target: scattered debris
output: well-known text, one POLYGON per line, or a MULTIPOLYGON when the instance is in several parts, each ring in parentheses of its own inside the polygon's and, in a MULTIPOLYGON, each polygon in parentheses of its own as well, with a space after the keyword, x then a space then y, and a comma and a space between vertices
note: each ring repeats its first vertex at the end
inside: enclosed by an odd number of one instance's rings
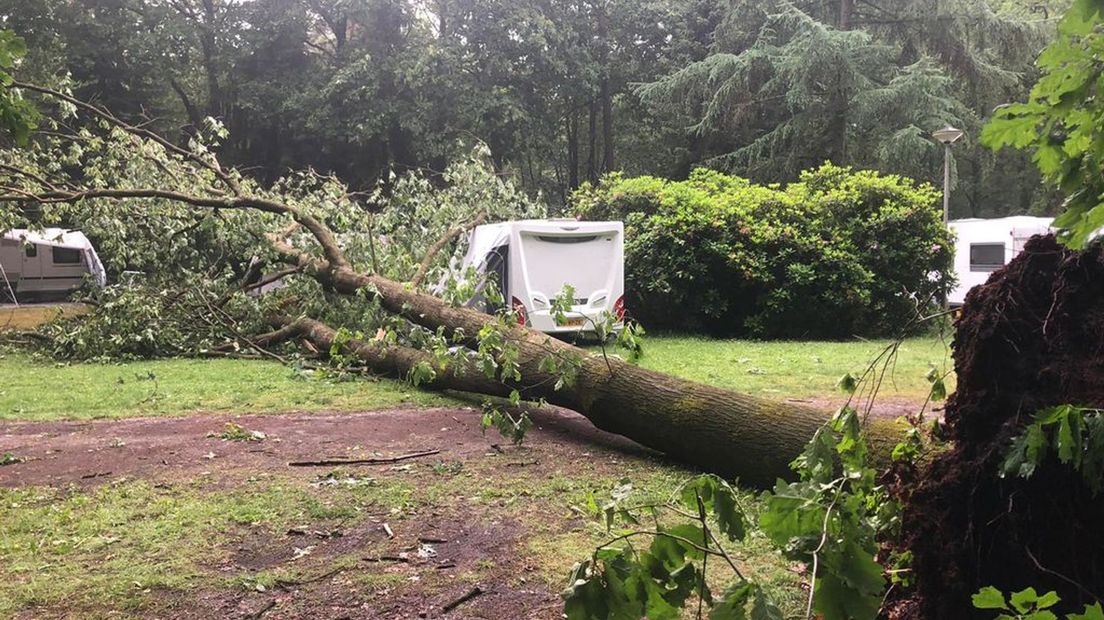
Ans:
POLYGON ((342 486, 352 487, 359 486, 376 486, 378 483, 374 477, 360 476, 352 474, 343 474, 342 472, 335 470, 319 477, 316 481, 311 483, 312 486, 319 487, 342 486))
POLYGON ((224 430, 220 433, 211 432, 206 435, 210 438, 218 438, 225 441, 263 441, 267 438, 266 434, 260 431, 246 429, 240 425, 233 422, 227 422, 224 427, 224 430))
POLYGON ((416 556, 421 559, 426 560, 437 556, 437 552, 431 545, 422 543, 418 548, 416 552, 416 556))
POLYGON ((0 466, 5 466, 14 464, 24 462, 24 459, 13 454, 9 452, 5 452, 0 458, 0 466))
POLYGON ((460 473, 463 469, 463 462, 458 460, 456 461, 439 461, 432 466, 433 472, 438 475, 455 475, 460 473))
POLYGON ((311 530, 304 527, 292 527, 287 530, 286 535, 291 536, 305 536, 310 535, 320 539, 329 539, 342 537, 342 532, 338 530, 332 530, 328 531, 324 530, 311 530))
POLYGON ((363 557, 362 560, 368 562, 376 562, 378 563, 387 562, 407 563, 411 560, 404 554, 398 555, 384 555, 373 557, 363 557))
POLYGON ((308 555, 310 555, 315 547, 314 545, 310 545, 305 547, 293 547, 293 554, 292 561, 297 560, 308 555))
POLYGON ((383 531, 384 530, 389 538, 394 538, 394 534, 388 523, 387 524, 386 522, 382 524, 383 531))
POLYGON ((393 457, 385 457, 361 459, 332 458, 314 461, 297 461, 289 462, 288 465, 292 467, 323 466, 346 465, 354 464, 358 465, 365 464, 380 464, 393 463, 405 460, 433 455, 441 453, 439 449, 435 449, 425 451, 401 455, 393 457))
POLYGON ((247 620, 257 620, 277 605, 276 600, 270 600, 259 609, 246 617, 247 620))
POLYGON ((112 474, 112 471, 106 471, 104 472, 95 472, 82 475, 80 479, 92 479, 94 478, 108 476, 112 474))

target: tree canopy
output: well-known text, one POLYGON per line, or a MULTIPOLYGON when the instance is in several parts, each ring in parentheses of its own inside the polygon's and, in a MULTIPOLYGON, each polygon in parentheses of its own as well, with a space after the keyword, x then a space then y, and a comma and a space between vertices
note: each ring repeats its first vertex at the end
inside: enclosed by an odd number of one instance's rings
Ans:
MULTIPOLYGON (((184 143, 214 117, 228 129, 221 157, 269 183, 292 169, 313 168, 365 189, 395 169, 439 171, 478 140, 487 143, 495 170, 513 176, 524 190, 554 206, 568 202, 571 190, 610 171, 682 178, 702 164, 761 182, 785 182, 826 161, 938 181, 942 153, 927 135, 943 123, 957 123, 972 137, 997 103, 1023 97, 1034 78, 1034 55, 1049 40, 1065 0, 973 0, 951 3, 928 0, 784 0, 724 2, 720 0, 436 0, 427 3, 410 0, 0 0, 0 21, 28 42, 21 79, 72 88, 75 94, 184 143)), ((972 140, 956 151, 958 185, 952 211, 955 216, 992 215, 1049 208, 1027 156, 978 149, 972 140)))

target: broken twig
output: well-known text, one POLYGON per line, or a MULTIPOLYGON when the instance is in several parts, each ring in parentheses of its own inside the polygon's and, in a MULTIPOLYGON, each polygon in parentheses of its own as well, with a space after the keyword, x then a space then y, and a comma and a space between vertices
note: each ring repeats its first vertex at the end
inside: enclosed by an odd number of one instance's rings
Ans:
POLYGON ((339 458, 318 460, 314 461, 297 461, 289 462, 287 466, 296 467, 321 466, 347 465, 354 464, 358 465, 367 464, 382 464, 393 463, 405 460, 433 455, 441 453, 439 449, 425 451, 390 457, 359 459, 343 459, 339 458))
POLYGON ((446 614, 457 607, 482 594, 483 590, 478 586, 474 586, 470 590, 460 597, 442 607, 441 614, 446 614))

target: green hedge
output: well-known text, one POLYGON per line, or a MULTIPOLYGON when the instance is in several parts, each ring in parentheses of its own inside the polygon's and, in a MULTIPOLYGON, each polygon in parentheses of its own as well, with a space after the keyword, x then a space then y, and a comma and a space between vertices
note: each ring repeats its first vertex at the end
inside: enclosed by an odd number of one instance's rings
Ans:
POLYGON ((573 195, 576 213, 587 220, 624 220, 626 229, 626 284, 630 312, 648 327, 759 337, 831 338, 896 333, 915 315, 918 300, 930 299, 952 269, 952 249, 937 203, 940 195, 931 186, 900 177, 828 165, 803 173, 799 182, 783 187, 754 185, 747 180, 704 169, 695 170, 687 181, 670 181, 653 177, 626 178, 612 173, 595 186, 584 186, 573 195))

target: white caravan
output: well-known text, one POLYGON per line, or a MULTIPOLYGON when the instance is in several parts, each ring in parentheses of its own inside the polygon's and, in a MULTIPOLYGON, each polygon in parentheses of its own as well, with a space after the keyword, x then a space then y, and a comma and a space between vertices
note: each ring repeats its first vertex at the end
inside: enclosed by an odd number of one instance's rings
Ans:
POLYGON ((14 301, 61 299, 77 288, 88 278, 98 286, 105 286, 106 278, 104 268, 90 241, 83 233, 59 228, 49 228, 37 231, 18 229, 10 230, 0 238, 0 300, 14 301))
POLYGON ((1027 240, 1033 236, 1051 232, 1052 217, 1012 216, 1003 218, 987 219, 974 218, 950 221, 949 225, 956 238, 955 247, 954 269, 958 280, 957 285, 948 298, 950 305, 957 306, 963 304, 967 292, 975 286, 985 283, 992 272, 1002 267, 1021 252, 1027 240))
MULTIPOLYGON (((478 226, 472 231, 468 249, 460 268, 474 267, 484 281, 491 276, 502 288, 502 295, 519 314, 519 320, 540 331, 561 334, 593 331, 595 322, 606 312, 614 315, 620 324, 624 316, 624 235, 622 222, 590 222, 554 219, 513 221, 478 226), (575 295, 565 321, 558 325, 551 311, 551 301, 561 293, 566 284, 573 287, 575 295)), ((486 311, 493 311, 479 295, 471 304, 486 311)))

